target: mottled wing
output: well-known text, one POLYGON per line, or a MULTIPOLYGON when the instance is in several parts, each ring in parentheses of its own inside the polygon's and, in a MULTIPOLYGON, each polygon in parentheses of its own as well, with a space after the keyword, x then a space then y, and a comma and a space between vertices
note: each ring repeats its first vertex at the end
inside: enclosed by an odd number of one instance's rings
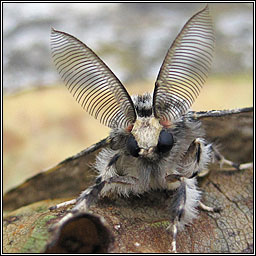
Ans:
POLYGON ((196 120, 200 120, 204 129, 206 133, 206 139, 211 142, 216 142, 219 146, 221 151, 226 158, 238 163, 242 163, 249 162, 253 161, 253 108, 251 107, 249 108, 236 109, 230 110, 226 110, 199 112, 190 112, 188 113, 190 117, 196 120))
POLYGON ((51 36, 51 45, 53 61, 58 71, 70 92, 76 100, 89 114, 100 120, 101 123, 112 128, 124 128, 135 121, 136 117, 135 110, 131 99, 125 88, 118 79, 100 58, 89 48, 83 43, 76 38, 66 33, 52 29, 51 36))
POLYGON ((96 173, 92 166, 99 151, 103 148, 108 147, 109 139, 106 138, 75 155, 66 159, 55 166, 30 178, 20 185, 12 189, 6 193, 3 198, 3 206, 4 210, 12 210, 31 203, 46 199, 51 199, 75 197, 88 186, 94 184, 96 173))
POLYGON ((156 81, 153 97, 153 101, 154 115, 161 120, 165 121, 174 119, 185 113, 190 107, 198 95, 201 88, 204 84, 210 68, 213 56, 215 40, 213 27, 209 11, 208 4, 205 8, 193 16, 185 25, 169 49, 161 67, 159 74, 156 81))

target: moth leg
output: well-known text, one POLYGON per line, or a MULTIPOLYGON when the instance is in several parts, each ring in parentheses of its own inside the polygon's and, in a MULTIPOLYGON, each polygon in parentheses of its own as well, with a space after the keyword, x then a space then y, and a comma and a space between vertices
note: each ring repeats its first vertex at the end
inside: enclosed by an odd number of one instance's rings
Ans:
MULTIPOLYGON (((202 176, 206 175, 209 171, 206 167, 211 160, 211 155, 214 154, 214 156, 217 160, 217 157, 222 157, 223 160, 232 163, 232 162, 225 159, 217 150, 213 148, 212 144, 207 143, 205 140, 198 138, 192 142, 187 151, 184 157, 184 158, 186 165, 182 168, 185 168, 190 169, 186 166, 190 166, 193 168, 189 172, 191 176, 186 178, 190 179, 194 178, 196 176, 202 176)), ((200 200, 199 202, 199 207, 203 210, 211 212, 218 212, 222 211, 220 207, 211 207, 204 205, 200 200)))
MULTIPOLYGON (((186 174, 186 179, 191 179, 195 177, 196 176, 202 176, 206 175, 209 171, 207 168, 208 163, 212 160, 212 156, 216 158, 216 159, 222 157, 225 161, 229 161, 222 156, 220 154, 217 150, 213 148, 212 144, 208 143, 204 140, 199 138, 196 138, 190 145, 185 155, 184 154, 183 162, 185 163, 183 167, 186 171, 185 170, 185 174, 183 170, 183 175, 186 174)), ((211 212, 220 212, 222 208, 218 207, 211 207, 204 205, 200 200, 199 202, 199 207, 203 210, 211 212)), ((172 175, 174 179, 179 179, 173 175, 172 175)))
POLYGON ((235 168, 238 170, 240 165, 231 161, 227 159, 212 145, 211 150, 212 148, 213 156, 213 160, 217 161, 220 165, 221 169, 223 165, 226 164, 235 168))
POLYGON ((178 220, 177 222, 177 218, 176 218, 173 223, 173 228, 172 232, 173 238, 171 245, 172 245, 172 251, 175 253, 177 253, 176 244, 176 239, 178 231, 177 224, 178 220))
POLYGON ((76 204, 72 210, 71 209, 72 212, 81 211, 86 211, 90 208, 91 204, 96 202, 98 198, 100 193, 105 185, 108 184, 120 184, 127 185, 131 186, 136 184, 138 180, 137 178, 130 176, 114 176, 102 181, 101 182, 101 177, 97 178, 96 180, 96 184, 92 186, 89 187, 81 193, 77 199, 75 199, 61 203, 57 205, 50 208, 50 210, 52 210, 68 205, 72 204, 76 204))
MULTIPOLYGON (((207 146, 209 150, 208 154, 209 154, 210 157, 212 162, 216 162, 219 163, 221 170, 224 164, 232 167, 236 169, 237 170, 247 170, 245 169, 253 168, 253 163, 250 163, 238 164, 227 159, 218 151, 216 147, 209 143, 207 146)), ((209 172, 210 170, 206 168, 205 168, 198 173, 198 176, 201 177, 206 176, 209 172)))
POLYGON ((222 209, 219 207, 211 207, 207 206, 200 201, 199 204, 199 206, 202 210, 210 212, 215 212, 219 213, 222 209))
POLYGON ((96 183, 96 184, 88 188, 80 194, 80 195, 76 200, 76 204, 72 211, 87 211, 91 205, 93 203, 94 203, 98 200, 100 193, 104 187, 106 185, 115 184, 119 184, 131 186, 136 184, 138 181, 138 179, 134 177, 130 176, 114 176, 102 181, 101 182, 101 177, 97 178, 96 183))
POLYGON ((96 200, 98 195, 102 189, 105 184, 105 182, 97 182, 97 180, 96 179, 96 184, 87 188, 87 189, 83 191, 77 199, 73 199, 69 201, 64 202, 54 206, 50 207, 49 210, 53 210, 57 209, 61 207, 67 206, 71 204, 75 204, 71 211, 75 213, 78 209, 82 211, 86 211, 92 203, 96 200))
POLYGON ((198 172, 198 177, 203 177, 207 175, 210 171, 209 169, 206 169, 202 170, 199 174, 198 172))
POLYGON ((177 253, 176 242, 178 231, 179 223, 181 219, 182 215, 184 211, 185 202, 186 198, 186 194, 183 186, 181 188, 181 185, 175 193, 175 199, 173 200, 171 212, 172 216, 171 223, 167 228, 168 229, 170 229, 172 225, 172 240, 171 244, 172 248, 172 252, 177 253))
POLYGON ((73 199, 56 205, 49 208, 49 210, 53 210, 70 205, 71 204, 76 204, 72 210, 71 209, 72 212, 81 211, 87 211, 92 203, 96 202, 100 193, 105 185, 108 184, 117 184, 130 185, 134 185, 138 182, 137 178, 129 176, 114 176, 112 177, 107 179, 103 181, 101 181, 101 177, 97 178, 96 180, 96 184, 87 188, 87 189, 83 191, 77 199, 73 199))
POLYGON ((134 177, 130 176, 113 176, 108 179, 101 181, 101 177, 97 178, 96 180, 96 184, 87 188, 87 189, 83 191, 77 199, 74 199, 57 205, 50 208, 50 210, 56 209, 67 205, 76 203, 75 204, 75 206, 58 222, 51 229, 55 229, 61 226, 68 220, 74 216, 77 212, 83 212, 87 211, 90 207, 92 203, 94 203, 98 200, 99 196, 100 193, 106 184, 120 184, 127 185, 131 186, 137 183, 138 179, 134 177))
POLYGON ((172 220, 171 218, 172 228, 172 251, 176 253, 177 252, 176 245, 176 241, 178 232, 183 229, 184 225, 185 225, 191 222, 193 218, 195 218, 197 213, 196 208, 200 202, 200 193, 196 187, 196 181, 195 177, 205 168, 210 160, 209 153, 210 152, 209 145, 207 145, 203 139, 197 138, 191 143, 182 160, 180 166, 175 174, 171 174, 166 176, 166 180, 168 188, 175 191, 171 203, 171 212, 172 220))
POLYGON ((193 219, 197 216, 197 212, 196 207, 198 206, 200 199, 200 193, 197 189, 196 184, 196 179, 194 178, 189 179, 184 177, 180 177, 177 181, 172 180, 168 187, 171 188, 175 181, 175 188, 172 195, 170 204, 171 222, 170 226, 168 228, 172 227, 172 244, 171 242, 173 252, 177 252, 176 245, 177 236, 178 232, 182 230, 186 224, 191 223, 193 219), (178 183, 179 181, 179 186, 177 187, 178 183))
POLYGON ((75 212, 76 210, 77 205, 80 205, 80 201, 84 200, 85 204, 83 206, 85 207, 77 207, 81 210, 84 208, 85 211, 91 204, 94 200, 94 197, 98 197, 97 196, 101 190, 102 189, 104 185, 102 182, 100 186, 96 183, 95 185, 91 186, 82 192, 78 198, 63 202, 54 206, 50 207, 49 210, 53 210, 70 205, 71 204, 76 204, 74 208, 70 211, 75 212), (101 187, 102 185, 102 188, 101 187))
MULTIPOLYGON (((217 149, 217 148, 212 145, 211 146, 212 154, 212 158, 213 162, 217 161, 220 165, 220 169, 221 167, 222 169, 223 165, 227 165, 232 167, 239 171, 239 170, 243 170, 254 167, 253 166, 253 163, 250 163, 238 164, 225 158, 217 149)), ((202 176, 201 174, 200 176, 202 176)))
POLYGON ((76 199, 71 199, 73 200, 66 201, 56 205, 49 208, 49 210, 53 210, 63 207, 73 204, 77 203, 76 202, 76 199))
POLYGON ((181 161, 176 173, 179 175, 190 179, 198 175, 207 168, 208 163, 211 161, 211 144, 206 143, 205 139, 200 138, 196 138, 198 139, 193 140, 184 155, 182 161, 181 161))
POLYGON ((96 184, 87 188, 87 189, 82 192, 76 200, 76 204, 75 205, 72 209, 71 211, 73 212, 82 211, 87 211, 94 202, 96 202, 101 191, 105 185, 106 183, 106 181, 102 181, 98 182, 97 181, 96 179, 96 184))
POLYGON ((52 230, 56 229, 61 226, 67 221, 75 215, 73 214, 75 214, 80 211, 80 212, 87 211, 87 210, 91 204, 93 202, 97 200, 98 195, 102 189, 105 183, 106 182, 98 182, 98 184, 96 179, 96 184, 92 186, 91 186, 81 193, 79 197, 76 199, 71 200, 57 205, 50 208, 50 210, 53 210, 73 203, 77 204, 70 210, 72 211, 69 212, 63 217, 57 223, 53 225, 52 230))
POLYGON ((179 230, 179 223, 181 220, 182 215, 184 214, 184 210, 186 201, 186 187, 184 183, 182 182, 181 182, 179 187, 175 190, 172 200, 171 205, 171 224, 169 225, 167 229, 170 229, 172 225, 172 240, 171 244, 172 248, 172 252, 177 253, 176 244, 177 235, 179 230))

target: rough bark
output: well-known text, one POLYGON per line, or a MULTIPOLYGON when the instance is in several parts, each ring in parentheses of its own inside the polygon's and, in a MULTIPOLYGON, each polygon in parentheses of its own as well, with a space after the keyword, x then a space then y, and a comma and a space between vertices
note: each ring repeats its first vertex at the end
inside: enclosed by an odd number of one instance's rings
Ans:
MULTIPOLYGON (((8 253, 33 252, 63 253, 80 252, 86 253, 101 252, 124 253, 131 252, 158 253, 171 252, 171 235, 166 229, 170 223, 167 209, 168 205, 168 198, 166 193, 158 191, 149 193, 140 197, 120 198, 112 200, 106 198, 101 200, 91 208, 91 212, 96 219, 92 219, 91 215, 86 214, 82 217, 84 224, 77 220, 80 218, 74 217, 72 225, 61 230, 59 235, 49 229, 65 215, 68 209, 64 208, 50 212, 47 207, 57 204, 60 200, 48 200, 39 202, 19 209, 8 214, 4 219, 4 252, 8 253), (105 222, 98 220, 97 216, 103 217, 105 222)), ((209 213, 200 211, 199 216, 193 223, 178 234, 177 243, 177 250, 181 253, 235 253, 252 252, 253 248, 253 176, 252 169, 243 171, 212 171, 208 177, 199 179, 203 196, 203 201, 206 205, 222 207, 221 213, 209 213)))

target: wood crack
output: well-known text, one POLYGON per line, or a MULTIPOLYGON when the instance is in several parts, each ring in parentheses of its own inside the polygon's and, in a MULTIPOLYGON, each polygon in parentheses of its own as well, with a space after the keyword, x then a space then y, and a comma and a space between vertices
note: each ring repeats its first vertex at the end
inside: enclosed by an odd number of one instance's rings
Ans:
POLYGON ((234 204, 235 204, 236 208, 240 210, 243 214, 248 222, 250 222, 250 219, 249 221, 248 217, 239 206, 239 204, 235 201, 230 198, 229 197, 220 187, 219 185, 214 182, 209 178, 210 183, 225 197, 228 201, 234 204))

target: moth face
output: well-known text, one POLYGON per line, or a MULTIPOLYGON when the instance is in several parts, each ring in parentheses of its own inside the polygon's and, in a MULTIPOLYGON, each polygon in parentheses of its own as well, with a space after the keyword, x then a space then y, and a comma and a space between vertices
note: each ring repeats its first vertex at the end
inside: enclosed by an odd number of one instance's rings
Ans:
POLYGON ((174 143, 174 139, 172 133, 168 131, 165 127, 163 127, 155 117, 150 117, 148 118, 139 118, 135 123, 130 135, 127 140, 127 149, 130 154, 135 157, 153 158, 157 155, 169 152, 172 148, 174 143))
POLYGON ((172 147, 174 142, 173 135, 160 123, 159 119, 155 118, 152 113, 152 97, 148 94, 144 94, 143 96, 139 96, 133 97, 133 99, 136 110, 138 116, 134 124, 130 134, 127 140, 127 149, 130 154, 135 157, 153 158, 157 155, 163 153, 169 152, 172 147))

